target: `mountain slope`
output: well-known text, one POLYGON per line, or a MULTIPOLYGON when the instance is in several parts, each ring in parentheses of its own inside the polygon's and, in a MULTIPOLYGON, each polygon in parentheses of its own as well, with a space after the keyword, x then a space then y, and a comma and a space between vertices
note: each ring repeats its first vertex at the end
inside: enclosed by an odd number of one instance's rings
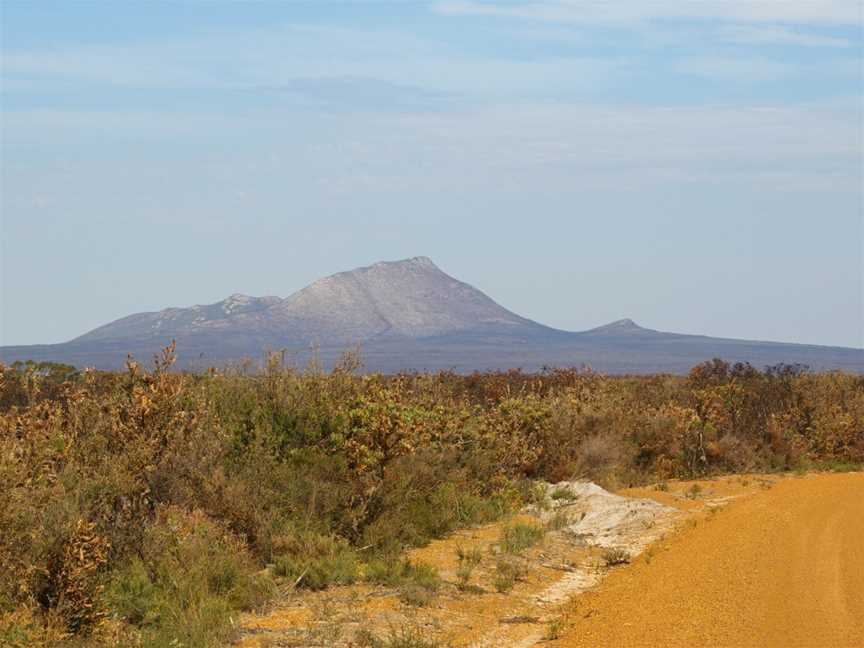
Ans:
POLYGON ((511 330, 544 328, 505 309, 480 291, 445 274, 427 257, 417 257, 403 261, 379 263, 319 280, 273 307, 273 315, 293 330, 304 330, 308 337, 315 333, 321 341, 362 341, 385 335, 418 338, 469 330, 507 329, 511 330))
POLYGON ((290 360, 302 365, 311 358, 310 348, 317 344, 320 360, 331 365, 345 349, 360 345, 366 371, 434 370, 449 369, 460 371, 518 368, 534 371, 544 366, 589 366, 608 373, 684 372, 697 363, 715 357, 762 366, 783 363, 807 364, 814 369, 840 369, 864 373, 864 350, 726 339, 668 333, 645 328, 626 318, 582 333, 554 330, 506 310, 482 292, 444 273, 426 256, 380 263, 323 278, 287 297, 253 297, 236 294, 214 304, 136 314, 111 322, 64 344, 0 347, 0 362, 29 359, 103 368, 121 368, 128 353, 144 360, 175 339, 181 366, 199 368, 233 362, 246 358, 259 359, 265 350, 287 349, 290 360))
POLYGON ((77 338, 72 342, 85 343, 100 341, 178 338, 211 333, 264 337, 284 342, 356 343, 387 335, 416 338, 472 329, 544 329, 540 325, 520 317, 500 306, 482 292, 447 275, 425 256, 402 261, 384 262, 323 278, 284 299, 273 297, 256 298, 243 295, 235 295, 214 304, 132 315, 98 328, 77 338))

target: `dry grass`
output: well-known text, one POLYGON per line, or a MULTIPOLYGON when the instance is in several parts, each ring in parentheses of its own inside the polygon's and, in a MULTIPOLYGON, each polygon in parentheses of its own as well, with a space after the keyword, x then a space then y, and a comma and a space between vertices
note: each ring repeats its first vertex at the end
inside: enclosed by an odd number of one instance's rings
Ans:
POLYGON ((615 566, 629 563, 631 558, 630 554, 625 550, 618 548, 610 548, 603 551, 602 556, 601 556, 604 563, 607 567, 615 566))

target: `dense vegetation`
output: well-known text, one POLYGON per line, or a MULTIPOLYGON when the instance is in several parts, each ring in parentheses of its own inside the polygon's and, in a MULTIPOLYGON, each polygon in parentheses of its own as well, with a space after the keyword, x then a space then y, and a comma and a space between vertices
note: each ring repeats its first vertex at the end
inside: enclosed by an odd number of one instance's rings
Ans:
POLYGON ((43 364, 0 367, 0 645, 213 646, 229 640, 237 610, 260 605, 281 587, 321 588, 362 579, 385 583, 413 582, 405 596, 416 597, 435 585, 435 574, 400 560, 400 551, 461 526, 493 519, 529 499, 531 480, 591 479, 615 486, 739 471, 778 471, 864 462, 864 377, 839 373, 814 374, 793 366, 760 370, 715 360, 694 368, 688 376, 607 377, 587 371, 551 370, 538 374, 508 373, 360 376, 351 357, 331 372, 287 369, 274 356, 264 372, 228 371, 191 375, 170 370, 174 351, 168 348, 150 371, 130 361, 127 372, 116 374, 43 364))

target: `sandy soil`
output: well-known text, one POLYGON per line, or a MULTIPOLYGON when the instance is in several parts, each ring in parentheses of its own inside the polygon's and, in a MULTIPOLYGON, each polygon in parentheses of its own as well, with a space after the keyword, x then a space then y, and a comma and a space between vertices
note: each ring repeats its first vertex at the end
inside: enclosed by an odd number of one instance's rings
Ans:
POLYGON ((274 648, 278 646, 349 646, 359 630, 368 630, 385 637, 391 629, 412 628, 444 645, 496 648, 503 646, 530 647, 542 640, 571 597, 596 585, 608 571, 602 557, 604 549, 614 547, 635 556, 651 542, 671 531, 679 513, 673 508, 648 499, 614 495, 591 483, 548 485, 548 505, 493 524, 463 530, 407 553, 408 559, 435 567, 443 582, 436 598, 424 607, 412 607, 401 600, 393 589, 363 585, 332 588, 323 592, 295 591, 266 615, 248 615, 240 620, 243 636, 238 645, 244 648, 274 648), (503 556, 498 542, 506 524, 523 523, 541 527, 557 516, 564 516, 569 523, 548 530, 540 544, 517 555, 503 556), (495 566, 501 557, 522 565, 527 573, 507 593, 498 592, 494 586, 495 566), (470 578, 470 588, 458 588, 458 549, 479 551, 483 557, 470 578), (550 498, 553 491, 567 487, 572 497, 565 500, 550 498))
POLYGON ((446 646, 463 647, 717 647, 864 648, 864 473, 793 476, 733 476, 696 482, 676 482, 611 494, 591 484, 571 484, 576 499, 482 527, 461 531, 409 553, 411 559, 435 566, 445 583, 430 605, 418 608, 402 603, 394 590, 366 585, 333 588, 324 592, 294 592, 268 613, 241 618, 242 648, 272 648, 290 646, 353 646, 352 639, 361 628, 385 635, 388 628, 411 627, 446 646), (573 522, 558 531, 549 531, 542 543, 520 556, 529 572, 509 593, 497 593, 492 583, 501 527, 516 520, 541 525, 557 512, 566 512, 573 522), (481 550, 483 559, 472 578, 469 592, 456 588, 457 548, 481 550), (601 557, 608 547, 624 549, 633 557, 629 565, 608 568, 601 557))
MULTIPOLYGON (((561 639, 545 645, 571 648, 611 646, 620 647, 755 647, 848 648, 864 646, 864 473, 789 477, 762 483, 760 488, 739 498, 713 514, 691 520, 681 531, 651 548, 641 559, 612 573, 597 590, 575 597, 566 614, 567 627, 561 639)), ((650 495, 674 504, 666 493, 631 491, 632 495, 650 495)), ((732 479, 712 485, 735 487, 732 479)))

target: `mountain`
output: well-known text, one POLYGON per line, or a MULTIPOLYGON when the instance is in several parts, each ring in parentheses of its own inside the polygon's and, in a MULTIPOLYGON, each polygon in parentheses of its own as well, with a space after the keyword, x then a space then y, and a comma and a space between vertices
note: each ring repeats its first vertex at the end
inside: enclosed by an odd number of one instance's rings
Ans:
POLYGON ((97 328, 63 344, 0 347, 0 361, 9 362, 20 359, 47 360, 104 368, 120 368, 129 353, 144 360, 175 339, 181 366, 201 368, 260 356, 264 350, 286 349, 298 364, 307 361, 313 344, 326 365, 333 362, 346 349, 360 344, 366 370, 379 371, 452 369, 462 371, 519 367, 529 371, 545 366, 576 366, 585 364, 611 373, 681 372, 713 356, 760 366, 781 363, 802 363, 817 369, 842 369, 864 373, 864 350, 736 340, 667 333, 641 327, 628 318, 580 333, 552 329, 507 310, 479 290, 444 273, 426 256, 393 262, 383 262, 322 278, 286 298, 233 295, 218 303, 130 315, 97 328))
POLYGON ((384 262, 323 278, 284 299, 277 297, 253 297, 237 294, 215 304, 166 309, 158 312, 135 314, 105 325, 74 339, 73 343, 180 338, 203 335, 235 335, 266 338, 279 343, 306 344, 314 342, 324 345, 357 343, 384 337, 421 338, 471 330, 482 331, 541 331, 547 328, 506 310, 480 291, 447 275, 425 256, 402 261, 384 262))

